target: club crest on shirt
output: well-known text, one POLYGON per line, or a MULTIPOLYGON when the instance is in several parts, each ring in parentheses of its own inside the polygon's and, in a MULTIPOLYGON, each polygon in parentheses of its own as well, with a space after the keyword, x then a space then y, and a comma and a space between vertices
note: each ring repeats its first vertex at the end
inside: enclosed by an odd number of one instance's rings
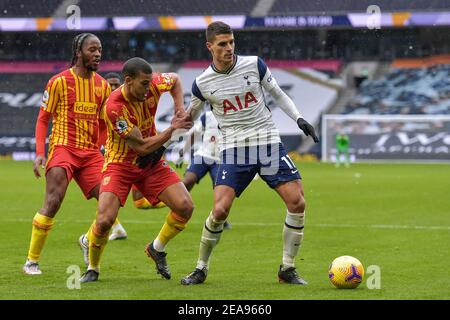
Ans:
POLYGON ((104 176, 102 184, 105 186, 109 184, 111 177, 109 176, 105 177, 104 176))
POLYGON ((96 96, 99 97, 101 97, 102 93, 102 87, 95 87, 95 91, 94 91, 96 96))

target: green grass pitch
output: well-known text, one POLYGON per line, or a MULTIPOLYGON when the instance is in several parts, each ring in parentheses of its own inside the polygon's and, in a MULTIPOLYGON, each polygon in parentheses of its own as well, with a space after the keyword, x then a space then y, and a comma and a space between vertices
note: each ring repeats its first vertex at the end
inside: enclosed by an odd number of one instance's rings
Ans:
POLYGON ((285 214, 285 208, 275 192, 269 189, 261 179, 254 181, 241 197, 235 201, 229 219, 234 228, 225 232, 213 255, 208 279, 203 285, 188 287, 180 285, 180 279, 195 267, 201 230, 205 219, 212 207, 212 191, 209 176, 193 189, 192 195, 196 206, 193 217, 185 231, 171 241, 167 249, 173 279, 167 281, 156 274, 153 264, 144 253, 144 245, 156 236, 169 210, 136 210, 129 199, 119 216, 130 237, 126 240, 109 242, 105 250, 99 282, 81 285, 81 289, 69 289, 67 285, 74 274, 65 272, 70 266, 77 265, 84 271, 81 253, 77 243, 79 235, 86 231, 95 215, 96 200, 86 201, 75 183, 71 184, 42 254, 40 264, 44 275, 31 277, 23 274, 21 269, 28 249, 32 217, 43 203, 44 180, 34 179, 31 162, 14 162, 5 160, 0 162, 0 222, 1 230, 0 299, 7 299, 225 299, 299 300, 310 299, 450 299, 449 255, 450 241, 450 165, 378 164, 357 164, 348 169, 320 163, 297 163, 303 179, 307 204, 305 236, 297 263, 298 271, 309 283, 307 287, 278 284, 277 271, 280 263, 282 246, 281 232, 285 214), (371 265, 379 266, 381 273, 381 289, 368 289, 366 281, 371 275, 367 273, 362 284, 355 290, 337 290, 328 281, 328 266, 333 259, 342 255, 356 256, 366 268, 371 265))

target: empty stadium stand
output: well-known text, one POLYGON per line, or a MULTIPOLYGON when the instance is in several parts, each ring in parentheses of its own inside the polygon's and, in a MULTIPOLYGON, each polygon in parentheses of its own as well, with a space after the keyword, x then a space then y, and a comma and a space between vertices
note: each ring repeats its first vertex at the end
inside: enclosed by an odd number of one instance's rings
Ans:
POLYGON ((36 1, 32 0, 23 0, 19 1, 11 0, 4 0, 0 2, 0 17, 50 17, 63 1, 64 0, 41 0, 37 3, 36 1))
MULTIPOLYGON (((418 65, 414 68, 393 68, 381 79, 364 81, 361 85, 359 91, 346 107, 344 113, 347 114, 450 114, 450 64, 437 64, 435 65, 418 65)), ((401 63, 397 62, 393 65, 401 66, 401 63)))

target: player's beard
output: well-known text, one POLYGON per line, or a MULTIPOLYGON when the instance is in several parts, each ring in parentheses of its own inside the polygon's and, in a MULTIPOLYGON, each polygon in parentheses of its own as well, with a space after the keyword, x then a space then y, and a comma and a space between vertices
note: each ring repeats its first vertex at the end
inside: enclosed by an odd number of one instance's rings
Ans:
POLYGON ((98 67, 94 65, 90 64, 89 58, 87 56, 83 55, 82 54, 82 58, 83 66, 89 71, 97 71, 98 67))
POLYGON ((146 101, 145 100, 146 96, 144 95, 143 97, 142 95, 138 97, 135 98, 140 102, 146 101))

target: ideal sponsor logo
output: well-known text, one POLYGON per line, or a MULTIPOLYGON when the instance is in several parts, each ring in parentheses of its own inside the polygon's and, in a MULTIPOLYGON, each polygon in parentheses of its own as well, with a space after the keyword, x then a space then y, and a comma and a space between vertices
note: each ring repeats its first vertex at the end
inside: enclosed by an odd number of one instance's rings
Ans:
POLYGON ((97 110, 97 106, 95 103, 91 102, 75 102, 74 107, 74 112, 83 114, 87 114, 92 115, 96 114, 97 110))

